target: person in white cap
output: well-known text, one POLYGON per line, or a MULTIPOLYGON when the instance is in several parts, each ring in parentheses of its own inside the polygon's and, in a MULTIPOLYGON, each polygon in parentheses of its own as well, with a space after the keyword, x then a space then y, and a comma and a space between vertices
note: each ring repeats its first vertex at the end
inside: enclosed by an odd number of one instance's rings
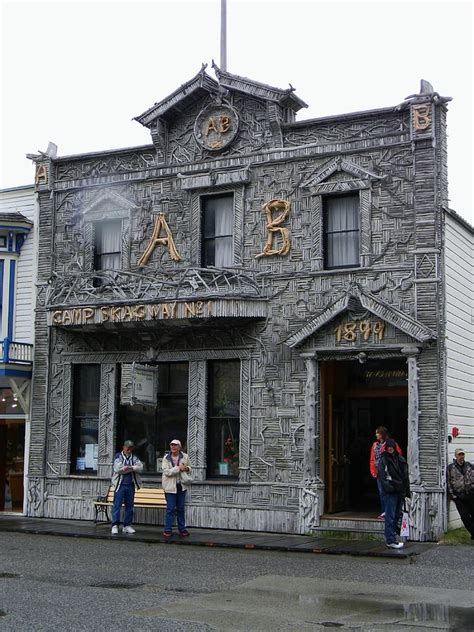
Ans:
POLYGON ((132 440, 126 440, 123 444, 122 452, 116 455, 113 466, 112 484, 114 487, 114 499, 112 511, 112 535, 117 535, 119 528, 121 507, 123 502, 125 507, 123 533, 129 535, 134 534, 135 530, 132 526, 135 489, 139 489, 141 485, 140 475, 143 469, 143 463, 133 454, 134 444, 132 440))
POLYGON ((164 532, 163 533, 164 537, 168 539, 172 536, 172 532, 175 510, 177 515, 177 523, 180 537, 188 537, 190 534, 186 527, 185 516, 185 506, 187 487, 191 480, 190 472, 191 468, 188 455, 182 451, 182 446, 180 440, 174 438, 170 443, 170 452, 166 453, 162 462, 162 485, 165 492, 167 504, 164 532))
POLYGON ((461 448, 456 448, 454 454, 454 461, 448 466, 447 473, 447 486, 449 495, 454 502, 464 525, 471 535, 471 540, 474 540, 474 466, 469 462, 465 460, 465 451, 461 448))

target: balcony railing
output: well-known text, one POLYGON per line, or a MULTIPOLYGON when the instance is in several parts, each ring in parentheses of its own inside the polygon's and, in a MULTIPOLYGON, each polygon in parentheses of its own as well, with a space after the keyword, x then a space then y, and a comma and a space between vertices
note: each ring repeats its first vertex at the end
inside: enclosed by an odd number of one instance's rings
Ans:
POLYGON ((6 364, 8 363, 33 364, 33 346, 32 344, 13 341, 6 337, 0 343, 0 353, 1 361, 6 364))

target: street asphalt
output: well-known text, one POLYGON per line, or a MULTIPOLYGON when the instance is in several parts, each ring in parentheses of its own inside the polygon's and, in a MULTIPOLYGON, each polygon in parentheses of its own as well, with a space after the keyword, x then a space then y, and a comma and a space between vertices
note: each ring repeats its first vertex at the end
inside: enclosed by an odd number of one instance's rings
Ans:
POLYGON ((474 545, 435 546, 415 558, 403 560, 212 548, 141 543, 130 540, 93 540, 1 532, 0 537, 0 630, 4 632, 83 631, 92 632, 130 630, 202 631, 207 630, 321 630, 331 627, 368 631, 385 630, 474 630, 474 545))

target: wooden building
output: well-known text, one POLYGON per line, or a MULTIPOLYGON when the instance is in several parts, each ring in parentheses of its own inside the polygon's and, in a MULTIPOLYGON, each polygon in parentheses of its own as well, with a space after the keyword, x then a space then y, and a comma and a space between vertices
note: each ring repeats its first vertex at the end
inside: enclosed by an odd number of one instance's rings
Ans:
MULTIPOLYGON (((64 157, 36 156, 36 188, 40 202, 38 283, 28 515, 92 519, 92 502, 109 484, 113 456, 126 437, 135 440, 150 483, 160 480, 159 462, 171 438, 180 438, 194 463, 194 481, 187 506, 190 526, 302 533, 325 528, 379 530, 376 487, 367 467, 375 426, 387 425, 409 457, 412 493, 412 539, 435 539, 448 525, 444 474, 448 455, 448 406, 458 406, 464 392, 447 386, 447 309, 447 290, 447 234, 461 233, 472 245, 472 228, 448 212, 446 127, 447 101, 423 81, 420 91, 397 106, 296 122, 296 113, 306 105, 291 89, 279 89, 214 68, 215 79, 203 68, 196 76, 135 119, 150 130, 151 145, 64 157)), ((470 406, 456 409, 472 432, 472 398, 470 406)), ((137 511, 138 522, 158 523, 159 515, 137 511)), ((472 360, 466 359, 459 380, 472 380, 472 360)), ((473 271, 466 258, 465 279, 473 271)), ((472 319, 466 343, 472 345, 472 319)))
POLYGON ((29 416, 33 354, 34 318, 34 264, 36 256, 35 226, 37 210, 33 184, 0 190, 0 412, 0 512, 8 511, 23 512, 26 507, 24 496, 24 484, 29 448, 29 416))

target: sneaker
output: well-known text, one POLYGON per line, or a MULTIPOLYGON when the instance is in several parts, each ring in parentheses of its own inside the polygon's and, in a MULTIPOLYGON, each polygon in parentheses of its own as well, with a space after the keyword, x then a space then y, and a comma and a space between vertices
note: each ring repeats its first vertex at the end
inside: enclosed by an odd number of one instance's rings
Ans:
POLYGON ((113 535, 118 535, 119 531, 118 527, 119 526, 116 525, 112 526, 111 533, 113 535))
POLYGON ((389 548, 396 549, 400 549, 404 547, 404 543, 398 543, 394 542, 394 543, 387 544, 385 545, 389 548))
POLYGON ((384 518, 385 514, 384 513, 380 514, 377 518, 379 520, 384 520, 384 518))
POLYGON ((169 538, 172 536, 172 532, 170 531, 164 531, 163 534, 164 537, 168 539, 169 538))
POLYGON ((124 526, 122 532, 125 534, 133 534, 136 532, 134 528, 130 526, 124 526))
POLYGON ((190 535, 189 531, 185 530, 184 530, 179 533, 180 537, 189 537, 190 535))

